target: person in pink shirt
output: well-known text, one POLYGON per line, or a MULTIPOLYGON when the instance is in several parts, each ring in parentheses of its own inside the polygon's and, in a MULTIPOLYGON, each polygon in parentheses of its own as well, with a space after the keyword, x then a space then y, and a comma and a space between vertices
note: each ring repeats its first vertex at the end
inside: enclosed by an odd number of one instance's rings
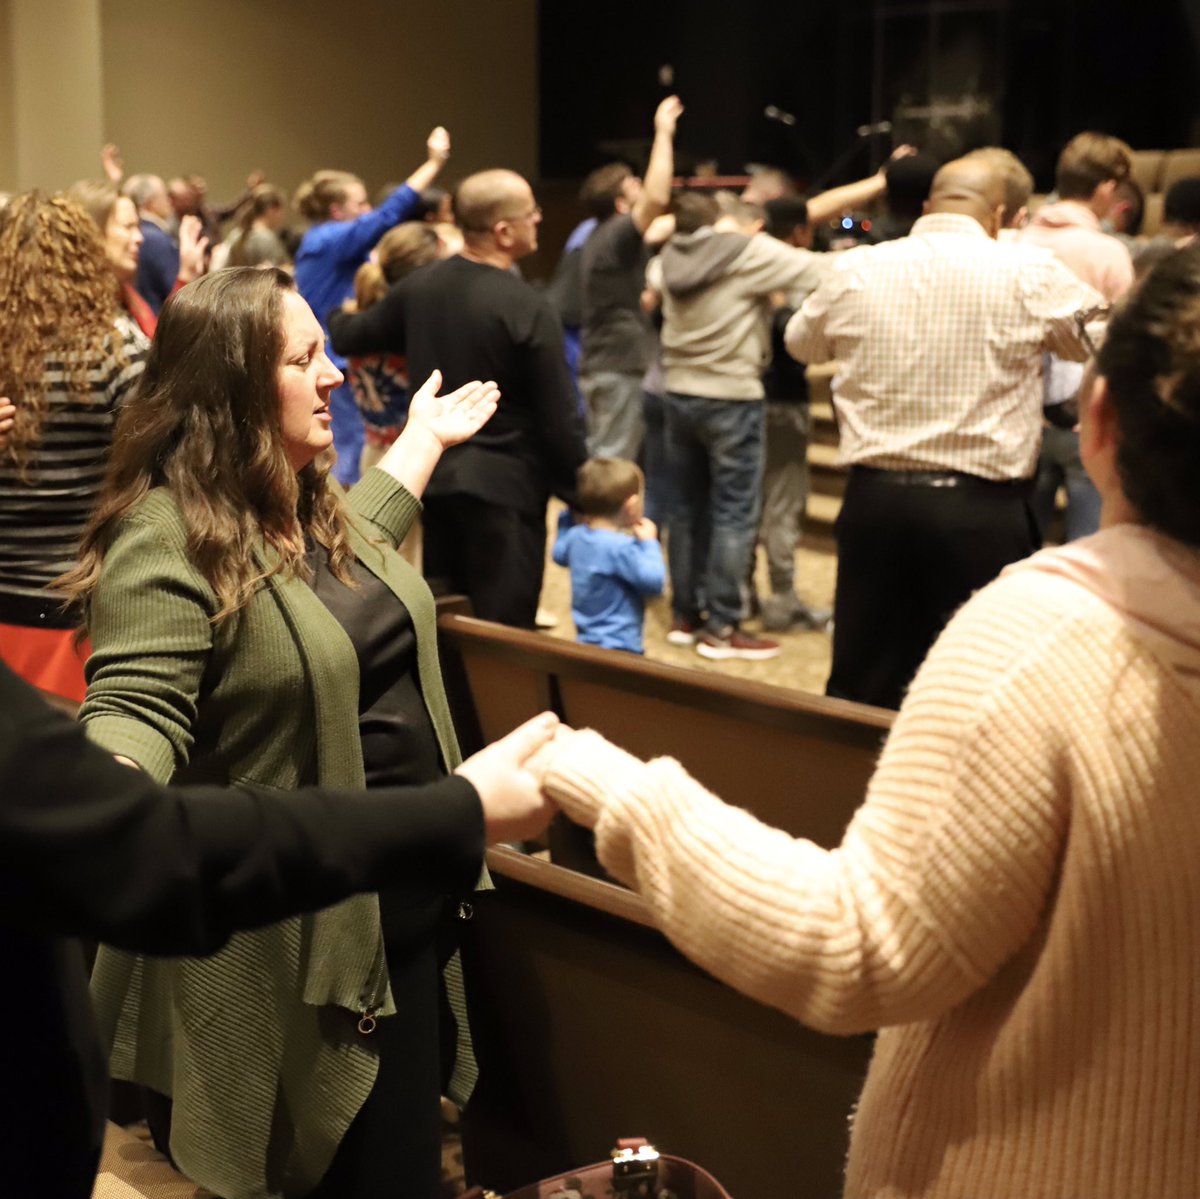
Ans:
POLYGON ((1043 206, 1021 233, 1022 240, 1048 248, 1074 273, 1112 302, 1124 294, 1133 283, 1134 273, 1129 251, 1118 239, 1101 230, 1101 221, 1108 216, 1118 199, 1118 185, 1131 174, 1131 148, 1118 138, 1086 131, 1073 138, 1060 153, 1056 170, 1057 202, 1043 206))
MULTIPOLYGON (((1132 163, 1130 146, 1116 137, 1085 131, 1070 140, 1059 155, 1056 172, 1057 202, 1042 207, 1019 235, 1021 241, 1048 248, 1069 270, 1100 293, 1110 304, 1123 295, 1134 282, 1134 268, 1128 248, 1117 238, 1102 230, 1101 221, 1110 215, 1120 200, 1119 186, 1129 178, 1132 163)), ((1080 460, 1079 439, 1069 420, 1060 426, 1051 422, 1045 426, 1032 504, 1043 538, 1052 522, 1059 486, 1067 487, 1064 540, 1069 541, 1095 532, 1099 525, 1100 499, 1080 460)), ((1083 366, 1046 355, 1044 403, 1048 409, 1074 398, 1081 382, 1083 366)))

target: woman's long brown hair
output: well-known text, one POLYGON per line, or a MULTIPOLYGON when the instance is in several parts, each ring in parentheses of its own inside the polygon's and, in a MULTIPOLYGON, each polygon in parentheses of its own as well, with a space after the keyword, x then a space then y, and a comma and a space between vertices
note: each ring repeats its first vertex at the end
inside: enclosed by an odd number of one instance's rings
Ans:
POLYGON ((109 354, 123 362, 124 346, 115 326, 119 309, 113 275, 95 226, 83 209, 62 195, 46 196, 32 192, 13 197, 0 211, 0 326, 3 330, 3 347, 0 351, 0 394, 9 397, 18 408, 13 429, 3 450, 24 470, 32 447, 39 441, 46 410, 46 367, 48 359, 62 360, 64 386, 84 400, 91 395, 90 371, 109 354))
POLYGON ((351 552, 344 509, 326 481, 330 465, 313 463, 297 473, 287 460, 282 439, 277 371, 283 350, 282 293, 295 285, 283 271, 236 267, 205 276, 174 294, 164 305, 141 382, 117 419, 111 459, 98 503, 82 540, 79 564, 56 584, 86 615, 109 548, 121 522, 154 487, 168 487, 185 521, 189 559, 217 593, 216 624, 242 608, 266 579, 278 573, 303 574, 307 535, 327 548, 333 573, 348 583, 351 552), (255 561, 255 551, 265 543, 274 550, 278 560, 266 570, 255 561))

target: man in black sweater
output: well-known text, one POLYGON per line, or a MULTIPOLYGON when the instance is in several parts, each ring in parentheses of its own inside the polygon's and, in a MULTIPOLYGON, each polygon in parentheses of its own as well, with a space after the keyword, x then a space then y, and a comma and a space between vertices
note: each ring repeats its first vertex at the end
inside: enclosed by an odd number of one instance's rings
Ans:
POLYGON ((555 720, 542 716, 466 761, 458 773, 429 786, 343 793, 313 788, 282 795, 249 787, 164 788, 89 743, 80 726, 48 705, 0 662, 0 964, 0 1154, 5 1195, 84 1199, 90 1196, 102 1144, 108 1075, 89 1007, 82 949, 69 937, 96 939, 135 952, 194 955, 216 951, 236 930, 262 925, 421 873, 468 889, 479 872, 484 842, 532 836, 549 816, 535 779, 522 763, 552 736, 555 720))
POLYGON ((453 203, 466 242, 460 255, 424 267, 399 282, 382 301, 361 314, 330 313, 328 325, 335 350, 349 357, 384 351, 406 354, 410 377, 416 384, 438 368, 448 389, 473 379, 494 380, 502 394, 497 412, 477 436, 444 454, 424 494, 425 572, 431 578, 441 578, 470 597, 476 616, 518 627, 533 628, 544 568, 546 504, 551 493, 572 501, 577 470, 586 457, 584 437, 565 360, 561 327, 549 303, 513 271, 515 262, 536 250, 541 211, 526 180, 509 170, 490 170, 467 177, 458 187, 453 203))

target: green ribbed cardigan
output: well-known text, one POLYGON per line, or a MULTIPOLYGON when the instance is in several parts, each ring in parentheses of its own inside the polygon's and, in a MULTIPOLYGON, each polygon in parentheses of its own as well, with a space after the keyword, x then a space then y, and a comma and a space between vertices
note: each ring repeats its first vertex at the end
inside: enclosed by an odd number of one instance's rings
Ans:
MULTIPOLYGON (((356 1031, 361 1013, 393 1014, 376 896, 367 895, 254 932, 239 934, 219 953, 207 959, 153 959, 101 948, 91 990, 114 1076, 151 1087, 174 1098, 171 1152, 185 1174, 229 1199, 272 1199, 303 1195, 321 1179, 343 1135, 373 1086, 378 1067, 373 1039, 356 1031)), ((362 787, 364 778, 358 723, 358 664, 351 640, 303 579, 274 577, 241 612, 213 628, 217 597, 188 560, 184 523, 169 491, 157 488, 123 522, 106 557, 90 616, 89 690, 80 714, 93 741, 128 757, 161 782, 248 782, 287 790, 315 782, 331 787, 362 787)), ((446 765, 452 769, 460 760, 437 660, 434 600, 420 575, 394 551, 420 509, 417 500, 387 474, 374 468, 348 493, 354 554, 406 604, 416 630, 419 684, 446 765)), ((459 1063, 450 1091, 464 1101, 475 1075, 463 1010, 459 1010, 459 1063)), ((448 970, 447 989, 461 996, 461 981, 448 970)))

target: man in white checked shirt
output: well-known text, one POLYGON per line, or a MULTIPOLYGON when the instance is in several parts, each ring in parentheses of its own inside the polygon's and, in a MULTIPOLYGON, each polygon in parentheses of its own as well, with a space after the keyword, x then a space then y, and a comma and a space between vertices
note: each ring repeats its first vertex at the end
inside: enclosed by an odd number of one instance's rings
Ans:
POLYGON ((1037 534, 1028 506, 1029 481, 1035 469, 1042 426, 1041 357, 1045 349, 1079 362, 1089 354, 1075 314, 1098 305, 1102 298, 1044 250, 995 240, 1005 207, 1003 181, 984 160, 949 162, 936 175, 925 212, 905 239, 848 251, 793 318, 785 334, 788 351, 801 362, 839 361, 841 368, 834 395, 843 460, 851 469, 837 529, 839 564, 835 599, 833 661, 826 693, 895 709, 930 645, 957 607, 1007 565, 1037 549, 1037 534))

